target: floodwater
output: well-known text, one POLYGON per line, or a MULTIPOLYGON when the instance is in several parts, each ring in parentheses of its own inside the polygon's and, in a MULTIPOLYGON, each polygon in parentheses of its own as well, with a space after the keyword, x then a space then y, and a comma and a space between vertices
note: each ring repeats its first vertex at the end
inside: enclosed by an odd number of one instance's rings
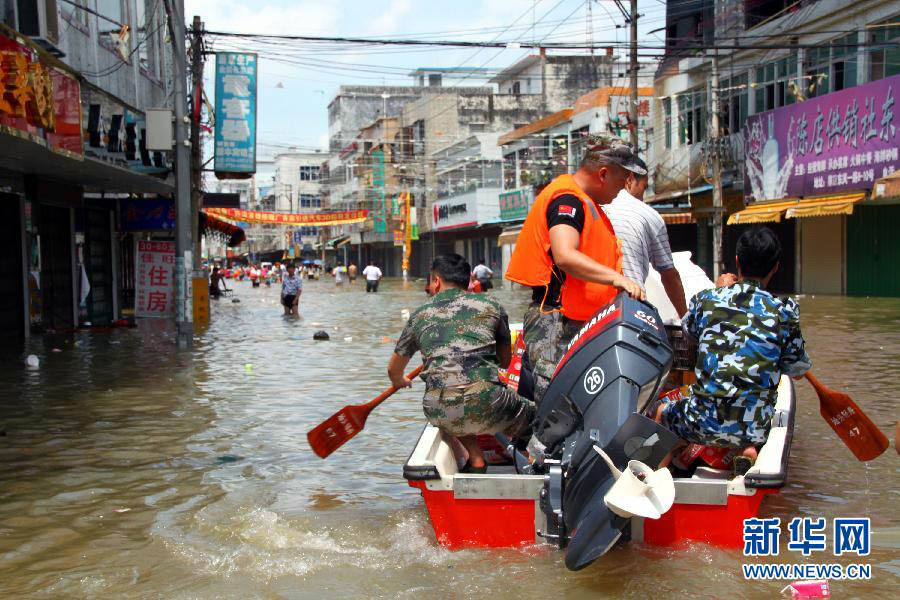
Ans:
MULTIPOLYGON (((389 399, 371 415, 364 431, 324 462, 310 452, 304 433, 346 404, 366 401, 388 386, 385 364, 403 324, 400 312, 424 301, 420 283, 383 282, 379 294, 365 294, 363 281, 339 289, 325 280, 305 285, 299 320, 282 316, 276 287, 253 289, 245 282, 233 283, 240 304, 224 299, 212 304, 212 326, 197 335, 193 351, 175 352, 167 323, 145 322, 138 329, 50 336, 1 354, 0 441, 0 598, 420 598, 651 597, 773 598, 786 582, 744 582, 741 554, 698 545, 666 550, 624 544, 582 572, 566 572, 560 552, 544 547, 496 551, 447 551, 436 544, 419 492, 407 486, 400 470, 421 429, 421 382, 389 399), (39 369, 25 369, 24 357, 31 352, 41 358, 39 369), (314 331, 328 330, 331 341, 313 342, 314 331)), ((789 485, 763 505, 764 516, 871 517, 874 534, 870 557, 833 557, 830 548, 807 559, 787 549, 785 532, 780 556, 767 562, 865 563, 872 566, 870 582, 831 582, 834 598, 900 598, 900 458, 892 447, 872 464, 859 464, 819 415, 815 394, 801 381, 789 485)), ((820 380, 851 395, 892 439, 898 414, 896 373, 900 367, 900 299, 802 297, 801 306, 808 347, 820 380)), ((525 293, 495 292, 516 321, 522 317, 525 293)))

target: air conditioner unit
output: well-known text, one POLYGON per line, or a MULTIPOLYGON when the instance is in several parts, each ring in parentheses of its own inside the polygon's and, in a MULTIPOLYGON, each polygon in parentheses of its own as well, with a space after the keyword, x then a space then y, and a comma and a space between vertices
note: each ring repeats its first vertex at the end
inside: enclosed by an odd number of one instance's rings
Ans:
POLYGON ((59 48, 59 19, 56 0, 17 0, 16 4, 17 14, 18 31, 27 36, 50 53, 60 57, 66 56, 59 48))

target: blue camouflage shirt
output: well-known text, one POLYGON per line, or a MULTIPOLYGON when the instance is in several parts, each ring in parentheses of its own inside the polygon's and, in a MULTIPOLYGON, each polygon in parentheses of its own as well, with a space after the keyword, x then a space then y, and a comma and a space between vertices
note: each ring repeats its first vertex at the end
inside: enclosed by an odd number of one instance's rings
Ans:
POLYGON ((685 332, 698 341, 697 381, 691 388, 695 410, 717 416, 714 422, 706 422, 707 426, 722 425, 732 422, 756 425, 767 430, 774 410, 778 384, 782 374, 799 377, 811 367, 800 328, 799 309, 794 299, 779 300, 750 279, 731 286, 701 291, 692 298, 683 325, 685 332))

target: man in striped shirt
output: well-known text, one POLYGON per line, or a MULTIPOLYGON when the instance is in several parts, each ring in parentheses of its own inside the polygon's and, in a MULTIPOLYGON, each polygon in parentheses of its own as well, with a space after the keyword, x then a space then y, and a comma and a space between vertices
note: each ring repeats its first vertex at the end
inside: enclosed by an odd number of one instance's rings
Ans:
POLYGON ((615 233, 621 244, 623 274, 643 287, 648 275, 650 263, 660 274, 662 282, 668 296, 679 315, 683 316, 687 311, 685 296, 680 276, 674 265, 665 223, 661 215, 642 200, 648 184, 646 165, 639 157, 636 161, 644 170, 643 176, 628 170, 625 186, 609 204, 604 205, 603 209, 613 226, 615 233))

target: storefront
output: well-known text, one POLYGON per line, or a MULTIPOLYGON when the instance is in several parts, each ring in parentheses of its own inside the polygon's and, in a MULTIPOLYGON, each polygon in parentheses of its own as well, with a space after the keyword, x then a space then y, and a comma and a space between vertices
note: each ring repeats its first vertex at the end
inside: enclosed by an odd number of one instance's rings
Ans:
POLYGON ((894 90, 900 89, 900 75, 828 94, 800 103, 751 116, 745 128, 746 150, 744 191, 747 208, 730 216, 728 224, 769 223, 780 232, 785 250, 782 260, 782 271, 794 267, 795 291, 803 293, 900 296, 900 277, 895 276, 895 259, 900 256, 900 238, 895 234, 898 212, 893 198, 875 198, 880 195, 876 180, 882 181, 900 167, 900 126, 894 124, 894 90))

